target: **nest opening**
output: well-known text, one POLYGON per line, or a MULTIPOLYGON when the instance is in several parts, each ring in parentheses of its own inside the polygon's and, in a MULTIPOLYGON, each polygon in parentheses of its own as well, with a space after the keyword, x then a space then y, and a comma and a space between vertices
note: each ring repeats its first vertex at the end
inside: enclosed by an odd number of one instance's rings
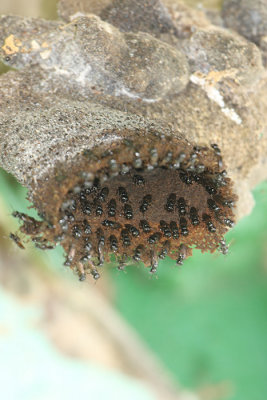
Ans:
POLYGON ((103 150, 101 146, 85 151, 70 169, 63 166, 58 167, 53 177, 49 179, 49 187, 45 178, 36 203, 44 218, 44 223, 34 227, 34 222, 24 217, 22 231, 30 235, 38 247, 49 248, 59 242, 66 251, 66 264, 77 271, 82 281, 88 272, 97 280, 99 276, 100 266, 109 261, 111 254, 115 254, 119 269, 123 269, 127 263, 141 261, 155 274, 159 261, 168 255, 180 265, 191 254, 193 248, 214 252, 218 248, 223 252, 227 252, 223 236, 234 223, 233 207, 236 199, 232 192, 232 184, 223 166, 220 150, 215 143, 212 148, 195 146, 180 138, 167 137, 154 134, 132 139, 126 139, 103 150))

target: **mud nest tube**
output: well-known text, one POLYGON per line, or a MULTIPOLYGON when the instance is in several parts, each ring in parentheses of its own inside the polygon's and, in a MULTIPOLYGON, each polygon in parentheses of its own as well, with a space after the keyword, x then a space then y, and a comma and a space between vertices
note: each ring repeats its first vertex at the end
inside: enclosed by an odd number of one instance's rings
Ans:
MULTIPOLYGON (((180 265, 196 248, 203 251, 228 253, 224 235, 234 222, 250 212, 253 206, 251 188, 266 178, 267 120, 266 90, 267 86, 264 21, 252 21, 253 31, 258 31, 257 38, 251 36, 251 27, 243 17, 250 9, 249 2, 225 1, 222 14, 218 12, 210 23, 208 14, 169 2, 139 0, 106 2, 61 0, 59 4, 59 21, 53 21, 2 15, 0 25, 0 59, 13 70, 1 75, 0 94, 0 164, 8 172, 14 175, 22 185, 29 189, 29 197, 40 216, 39 222, 18 210, 14 214, 20 221, 22 235, 12 233, 11 237, 19 247, 23 248, 22 238, 27 241, 27 235, 39 249, 49 249, 59 244, 63 246, 67 265, 77 272, 82 280, 89 274, 95 279, 99 278, 102 265, 115 260, 120 270, 126 265, 141 262, 154 274, 161 259, 168 255, 180 265), (234 5, 243 12, 232 14, 234 5), (225 27, 236 29, 243 37, 225 27)), ((262 1, 255 1, 254 11, 262 16, 262 1)))
POLYGON ((162 134, 156 131, 140 132, 134 135, 126 130, 120 143, 96 146, 82 151, 70 164, 58 163, 54 170, 38 182, 38 190, 34 190, 33 200, 42 220, 38 221, 19 212, 13 213, 22 223, 21 232, 28 235, 38 248, 49 249, 58 244, 63 246, 66 256, 65 264, 78 273, 80 280, 84 280, 87 274, 91 274, 95 280, 100 277, 101 266, 115 259, 119 269, 123 269, 126 265, 141 262, 154 274, 157 270, 159 262, 167 256, 175 260, 178 265, 182 265, 185 258, 192 255, 192 248, 213 252, 217 249, 223 253, 227 252, 224 236, 228 229, 234 225, 233 209, 236 199, 232 191, 232 183, 224 169, 220 150, 215 143, 210 147, 195 145, 182 138, 162 134))

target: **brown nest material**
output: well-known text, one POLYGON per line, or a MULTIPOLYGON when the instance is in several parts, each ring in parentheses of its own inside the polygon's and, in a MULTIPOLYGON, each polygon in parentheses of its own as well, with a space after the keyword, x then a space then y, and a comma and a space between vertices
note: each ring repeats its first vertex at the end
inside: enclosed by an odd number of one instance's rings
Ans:
POLYGON ((153 273, 157 272, 158 263, 168 255, 180 265, 186 257, 192 254, 192 248, 213 252, 217 249, 225 253, 227 249, 223 238, 229 227, 234 225, 233 209, 236 199, 232 191, 232 183, 223 167, 220 150, 215 143, 211 148, 203 146, 195 146, 184 139, 169 134, 165 135, 150 129, 150 131, 140 131, 133 136, 126 131, 123 132, 121 141, 107 146, 102 145, 86 149, 73 160, 71 165, 61 163, 57 165, 53 172, 38 182, 38 188, 33 199, 43 221, 37 221, 19 212, 13 214, 23 222, 20 230, 30 236, 36 246, 42 249, 52 248, 60 242, 66 253, 65 264, 78 272, 82 281, 89 272, 95 279, 99 278, 102 265, 110 260, 110 256, 114 253, 119 269, 123 269, 126 264, 141 261, 153 273))

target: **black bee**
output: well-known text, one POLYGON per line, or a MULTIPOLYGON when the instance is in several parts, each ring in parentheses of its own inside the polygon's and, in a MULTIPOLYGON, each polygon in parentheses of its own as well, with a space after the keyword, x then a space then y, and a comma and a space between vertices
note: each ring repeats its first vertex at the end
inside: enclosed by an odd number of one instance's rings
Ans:
POLYGON ((164 259, 168 254, 170 249, 170 243, 169 241, 165 241, 163 244, 163 246, 161 252, 159 253, 159 257, 160 259, 164 259))
POLYGON ((181 217, 180 220, 181 233, 183 236, 187 236, 189 232, 188 231, 187 224, 187 220, 183 217, 181 217))
POLYGON ((216 186, 214 186, 211 184, 206 184, 205 186, 205 190, 211 195, 213 195, 217 193, 217 191, 215 187, 216 186))
POLYGON ((176 198, 176 196, 173 192, 172 195, 171 193, 167 199, 166 206, 165 204, 165 209, 169 212, 173 212, 174 210, 176 198))
POLYGON ((121 237, 123 244, 123 246, 127 247, 131 245, 131 241, 129 235, 128 236, 128 231, 125 229, 124 228, 121 232, 121 237))
POLYGON ((220 243, 219 250, 219 251, 224 255, 228 254, 229 246, 227 245, 226 244, 225 240, 222 240, 218 243, 220 243))
POLYGON ((134 175, 133 177, 133 181, 136 185, 141 186, 139 185, 144 185, 145 183, 145 179, 140 175, 134 175))
POLYGON ((185 201, 183 197, 180 197, 177 202, 178 209, 179 215, 180 215, 184 216, 186 213, 186 205, 185 201))
POLYGON ((140 235, 140 231, 135 227, 133 225, 127 224, 125 226, 132 235, 134 237, 138 237, 140 235))
POLYGON ((35 234, 39 233, 42 226, 42 222, 40 221, 35 220, 34 218, 27 215, 27 214, 16 211, 12 213, 12 216, 19 219, 19 220, 23 222, 23 232, 25 232, 27 234, 35 234))
POLYGON ((211 146, 213 149, 215 154, 219 156, 220 154, 221 156, 221 152, 217 144, 215 143, 213 144, 211 144, 211 146))
POLYGON ((133 217, 133 211, 132 207, 129 204, 125 204, 124 207, 124 215, 126 219, 132 219, 133 217))
POLYGON ((187 247, 183 244, 181 244, 179 248, 178 258, 177 259, 176 263, 179 265, 183 265, 183 261, 184 261, 187 255, 187 247))
POLYGON ((223 165, 222 157, 220 156, 218 156, 218 167, 221 169, 223 165))
POLYGON ((232 200, 225 200, 223 204, 228 207, 231 208, 233 208, 235 204, 236 203, 232 200))
POLYGON ((181 170, 179 174, 180 178, 183 183, 188 184, 188 185, 193 183, 192 177, 191 174, 185 171, 181 170))
POLYGON ((59 220, 59 223, 61 227, 62 231, 67 232, 69 227, 69 225, 67 221, 63 218, 59 220))
POLYGON ((70 209, 74 211, 76 211, 77 207, 77 204, 75 200, 71 202, 73 203, 70 205, 70 209))
POLYGON ((212 222, 210 216, 206 214, 204 214, 203 217, 204 222, 205 222, 208 229, 211 233, 212 233, 216 232, 216 228, 212 222))
POLYGON ((102 225, 106 227, 109 227, 113 229, 120 229, 121 227, 122 226, 118 223, 114 221, 105 219, 105 220, 102 221, 102 225))
POLYGON ((160 223, 160 229, 163 233, 164 236, 169 238, 169 237, 173 236, 172 235, 171 231, 168 225, 165 221, 161 220, 160 223))
POLYGON ((90 253, 93 247, 91 242, 88 241, 88 243, 87 241, 84 247, 85 251, 90 253))
POLYGON ((226 182, 224 178, 227 176, 227 172, 224 170, 222 171, 216 175, 215 182, 217 187, 224 186, 226 185, 226 182))
POLYGON ((35 245, 36 248, 43 250, 50 250, 55 248, 55 246, 44 243, 36 242, 35 245))
POLYGON ((146 220, 141 220, 140 223, 140 227, 145 233, 149 233, 151 230, 151 228, 146 220))
POLYGON ((96 233, 97 235, 98 240, 99 238, 99 245, 104 246, 105 242, 105 239, 103 230, 100 228, 98 228, 96 233))
POLYGON ((71 260, 68 258, 66 258, 64 264, 62 265, 67 266, 71 266, 72 260, 71 260))
POLYGON ((233 208, 235 204, 234 200, 228 199, 224 199, 221 195, 218 195, 214 196, 215 201, 230 208, 233 208))
POLYGON ((80 262, 85 263, 83 262, 87 262, 90 258, 90 254, 86 254, 80 258, 80 262))
POLYGON ((83 189, 80 193, 80 200, 83 204, 84 200, 85 202, 87 198, 85 191, 83 189))
POLYGON ((140 207, 140 211, 143 213, 145 213, 146 212, 148 208, 151 203, 152 199, 152 196, 148 194, 149 195, 145 195, 143 199, 140 207))
POLYGON ((113 235, 112 234, 109 238, 110 246, 110 250, 116 252, 118 249, 118 243, 117 238, 113 235))
POLYGON ((174 239, 178 239, 179 237, 179 230, 175 221, 171 221, 170 223, 170 227, 172 235, 172 236, 174 239))
POLYGON ((196 154, 200 154, 202 149, 204 149, 199 146, 194 146, 193 149, 196 154))
POLYGON ((158 266, 158 262, 157 253, 156 252, 152 250, 151 253, 151 264, 150 273, 154 274, 155 272, 156 274, 158 266))
POLYGON ((87 236, 88 235, 92 233, 91 227, 89 223, 85 220, 83 222, 84 232, 87 236))
POLYGON ((128 260, 127 254, 123 253, 121 259, 119 260, 119 264, 117 268, 119 271, 123 271, 125 268, 127 264, 127 258, 128 260))
POLYGON ((100 277, 100 275, 96 269, 92 269, 91 272, 92 275, 94 280, 98 280, 100 277))
POLYGON ((99 204, 96 205, 96 209, 95 213, 96 211, 96 216, 101 216, 103 213, 103 209, 101 205, 99 204))
POLYGON ((79 239, 81 237, 82 233, 78 225, 74 225, 72 229, 72 234, 75 239, 79 239))
POLYGON ((103 265, 104 261, 104 251, 105 239, 104 235, 103 230, 99 228, 97 231, 98 243, 98 251, 99 261, 99 265, 103 265))
POLYGON ((124 187, 119 187, 118 190, 119 197, 121 202, 125 203, 126 202, 129 200, 128 197, 128 195, 124 187))
POLYGON ((199 225, 200 222, 199 219, 197 212, 197 209, 195 207, 191 207, 190 210, 190 217, 192 225, 199 225))
POLYGON ((113 199, 111 199, 108 204, 108 213, 109 217, 114 217, 116 214, 116 201, 113 199))
POLYGON ((66 210, 65 213, 66 219, 70 221, 70 222, 74 222, 75 219, 74 216, 70 211, 66 210))
POLYGON ((217 144, 211 144, 212 149, 213 147, 214 152, 217 157, 218 161, 218 164, 219 168, 222 168, 223 163, 222 162, 221 151, 218 146, 217 144))
POLYGON ((141 259, 142 252, 144 251, 144 246, 142 245, 138 245, 135 250, 133 257, 134 260, 136 261, 140 261, 141 259))
POLYGON ((231 219, 227 218, 224 218, 223 221, 224 225, 225 225, 231 228, 234 227, 235 224, 234 223, 231 219))
POLYGON ((81 205, 82 212, 87 215, 90 216, 92 212, 92 207, 90 203, 86 201, 83 201, 81 205))
POLYGON ((155 244, 156 243, 160 240, 161 236, 161 233, 157 232, 156 233, 152 235, 148 238, 148 242, 151 244, 155 244))
POLYGON ((24 222, 30 222, 34 224, 36 222, 38 221, 34 220, 34 218, 30 217, 24 213, 16 211, 15 210, 12 214, 12 216, 19 219, 24 222))
POLYGON ((81 282, 86 280, 86 274, 85 273, 81 273, 79 276, 79 281, 81 282))
POLYGON ((192 178, 195 182, 200 183, 201 183, 201 177, 197 174, 193 173, 192 176, 192 178))
POLYGON ((9 238, 10 236, 10 240, 11 238, 17 246, 21 249, 25 249, 24 245, 21 242, 20 237, 19 239, 18 235, 11 233, 10 232, 9 238))
POLYGON ((106 199, 109 193, 109 191, 108 187, 105 187, 101 189, 98 199, 102 202, 104 202, 106 199))
POLYGON ((207 201, 208 207, 212 210, 216 212, 220 211, 220 209, 214 200, 209 198, 207 201))
POLYGON ((91 186, 91 183, 89 187, 85 187, 84 192, 86 195, 90 195, 97 192, 99 185, 99 180, 95 180, 95 182, 93 186, 91 186))

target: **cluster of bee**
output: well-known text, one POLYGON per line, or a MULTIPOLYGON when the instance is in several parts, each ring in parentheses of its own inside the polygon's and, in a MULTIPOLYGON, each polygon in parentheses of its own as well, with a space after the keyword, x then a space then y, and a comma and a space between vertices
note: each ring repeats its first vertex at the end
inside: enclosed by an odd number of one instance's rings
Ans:
MULTIPOLYGON (((117 163, 111 151, 104 154, 101 159, 110 157, 104 176, 83 171, 80 181, 67 193, 58 211, 59 217, 51 226, 35 220, 21 213, 13 213, 23 223, 22 232, 31 235, 36 247, 43 249, 50 249, 57 243, 61 243, 67 254, 65 264, 77 270, 82 281, 89 272, 97 280, 100 276, 100 267, 108 260, 111 254, 115 254, 118 261, 118 267, 121 271, 130 262, 143 261, 153 275, 157 270, 159 261, 164 259, 167 255, 176 260, 177 265, 182 265, 184 261, 191 253, 191 248, 194 244, 194 232, 198 233, 197 239, 205 234, 221 253, 226 254, 228 249, 223 237, 227 227, 233 227, 232 209, 236 200, 228 195, 232 191, 224 189, 230 184, 226 173, 222 168, 222 159, 219 147, 213 143, 212 147, 218 164, 214 172, 198 158, 208 149, 195 146, 189 154, 182 151, 176 154, 168 149, 163 156, 158 148, 150 148, 148 160, 141 156, 141 152, 135 151, 132 162, 117 163), (150 174, 158 172, 163 179, 159 178, 158 187, 150 181, 150 174), (173 188, 170 193, 165 192, 167 187, 173 188), (173 185, 173 175, 178 183, 173 185), (202 196, 201 203, 196 197, 202 196), (202 233, 204 227, 207 233, 202 233), (170 170, 172 175, 167 175, 170 170), (50 233, 46 235, 48 228, 50 233)), ((22 249, 23 245, 17 235, 11 234, 11 239, 22 249)))

